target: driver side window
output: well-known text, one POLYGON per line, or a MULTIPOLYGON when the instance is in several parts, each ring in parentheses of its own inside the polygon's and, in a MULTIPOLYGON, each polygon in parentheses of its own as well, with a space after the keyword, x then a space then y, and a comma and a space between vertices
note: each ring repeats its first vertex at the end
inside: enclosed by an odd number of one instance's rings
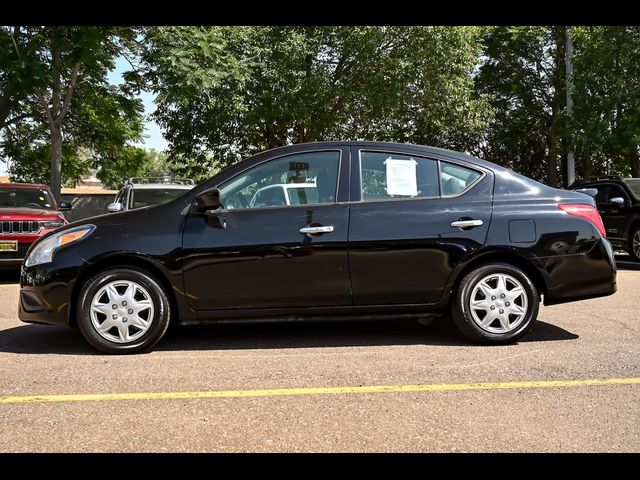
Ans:
POLYGON ((225 209, 254 208, 325 203, 335 203, 340 160, 340 151, 325 151, 321 152, 312 152, 290 155, 270 160, 254 167, 228 180, 219 186, 221 202, 225 209))

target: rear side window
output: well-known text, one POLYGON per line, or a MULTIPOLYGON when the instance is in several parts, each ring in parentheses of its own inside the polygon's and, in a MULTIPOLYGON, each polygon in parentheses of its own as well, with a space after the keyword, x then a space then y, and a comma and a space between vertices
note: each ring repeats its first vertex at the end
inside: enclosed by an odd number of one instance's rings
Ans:
POLYGON ((440 196, 438 181, 438 168, 437 161, 430 159, 414 156, 402 155, 394 153, 385 153, 361 151, 361 197, 363 201, 399 198, 436 197, 440 196))
POLYGON ((441 171, 440 176, 442 193, 443 197, 456 195, 460 194, 466 190, 480 178, 481 174, 480 172, 458 165, 445 162, 441 162, 441 171))

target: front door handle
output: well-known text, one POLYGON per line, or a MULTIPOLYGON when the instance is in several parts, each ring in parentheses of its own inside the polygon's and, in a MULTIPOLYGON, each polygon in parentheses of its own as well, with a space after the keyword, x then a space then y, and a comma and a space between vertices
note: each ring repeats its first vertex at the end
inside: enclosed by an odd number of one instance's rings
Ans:
POLYGON ((330 233, 334 231, 334 227, 330 225, 328 226, 311 226, 302 228, 298 231, 302 234, 310 234, 310 235, 326 233, 330 233))
POLYGON ((460 220, 452 222, 451 225, 452 227, 465 228, 469 228, 481 226, 483 225, 483 221, 479 219, 469 219, 467 220, 460 220))

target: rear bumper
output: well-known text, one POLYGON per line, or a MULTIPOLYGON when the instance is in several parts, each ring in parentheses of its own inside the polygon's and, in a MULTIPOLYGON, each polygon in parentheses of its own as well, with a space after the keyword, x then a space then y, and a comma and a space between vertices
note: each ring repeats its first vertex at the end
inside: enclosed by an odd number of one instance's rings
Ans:
POLYGON ((617 284, 616 280, 617 270, 611 243, 605 239, 601 239, 588 253, 580 255, 566 255, 541 259, 541 269, 546 277, 547 290, 544 301, 545 305, 550 305, 611 295, 617 291, 617 284))

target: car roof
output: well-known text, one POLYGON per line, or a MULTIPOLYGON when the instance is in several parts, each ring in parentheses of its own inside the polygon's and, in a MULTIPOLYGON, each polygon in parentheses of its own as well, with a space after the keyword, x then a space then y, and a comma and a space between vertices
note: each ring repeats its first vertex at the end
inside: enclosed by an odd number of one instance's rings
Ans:
POLYGON ((151 189, 176 189, 189 190, 193 189, 195 185, 169 184, 171 183, 152 183, 150 184, 129 184, 132 188, 136 190, 151 189))
POLYGON ((309 147, 324 149, 346 147, 363 147, 371 149, 409 149, 427 156, 432 155, 441 155, 460 160, 472 162, 479 166, 500 171, 504 171, 509 170, 502 166, 469 154, 443 148, 407 143, 387 142, 379 141, 350 140, 346 141, 326 141, 299 143, 275 148, 261 152, 260 154, 266 153, 270 154, 277 151, 295 153, 299 150, 301 152, 309 149, 309 147))
POLYGON ((520 186, 533 182, 537 188, 542 188, 543 184, 532 179, 519 174, 511 169, 469 154, 441 148, 405 143, 351 140, 344 141, 331 141, 311 142, 288 145, 262 151, 228 167, 196 187, 196 193, 200 192, 226 181, 246 170, 259 164, 266 159, 315 151, 335 150, 353 147, 386 153, 396 153, 402 155, 412 155, 436 158, 444 160, 459 161, 472 167, 474 166, 491 171, 495 174, 500 176, 508 182, 517 181, 520 186))
POLYGON ((5 188, 9 187, 14 188, 39 188, 49 190, 49 186, 41 184, 18 183, 0 183, 0 188, 5 188))

